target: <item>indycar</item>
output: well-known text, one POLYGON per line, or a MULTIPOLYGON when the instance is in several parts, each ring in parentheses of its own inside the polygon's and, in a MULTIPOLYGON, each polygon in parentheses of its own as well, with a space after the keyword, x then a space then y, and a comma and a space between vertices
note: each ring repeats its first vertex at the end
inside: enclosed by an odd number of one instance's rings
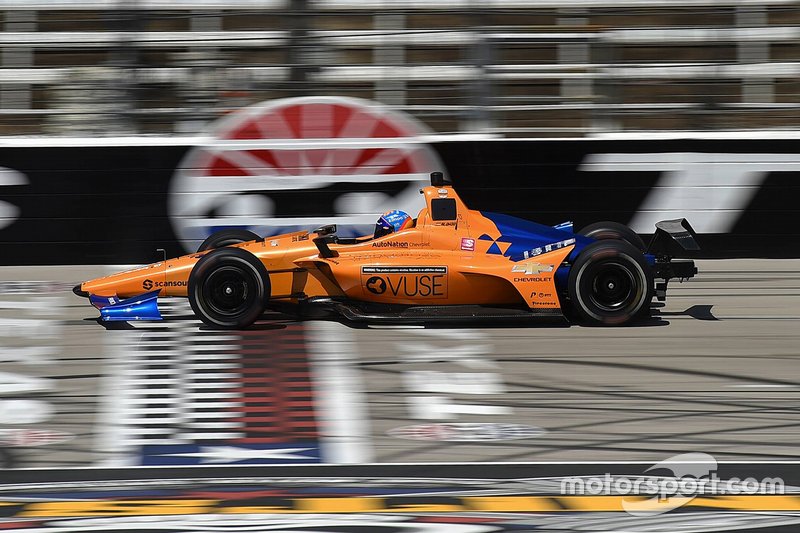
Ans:
POLYGON ((625 325, 650 315, 652 298, 664 301, 669 281, 690 279, 698 272, 690 256, 699 249, 694 230, 684 218, 659 222, 649 246, 627 226, 612 222, 599 222, 575 232, 570 221, 552 227, 501 214, 468 209, 440 172, 433 172, 430 185, 421 189, 426 205, 409 226, 388 235, 368 235, 358 238, 338 238, 335 224, 266 238, 236 227, 215 232, 201 244, 197 252, 81 283, 72 292, 88 299, 100 312, 102 321, 159 320, 158 297, 187 297, 195 315, 213 329, 244 329, 257 322, 268 309, 294 313, 302 317, 337 316, 350 321, 426 324, 437 321, 555 318, 594 325, 625 325))

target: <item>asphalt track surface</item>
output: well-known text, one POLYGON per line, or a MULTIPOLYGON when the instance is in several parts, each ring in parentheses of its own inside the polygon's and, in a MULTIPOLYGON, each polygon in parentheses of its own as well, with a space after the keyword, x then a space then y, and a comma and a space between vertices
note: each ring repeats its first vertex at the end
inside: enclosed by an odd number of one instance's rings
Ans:
MULTIPOLYGON (((699 261, 700 275, 689 282, 670 286, 667 304, 657 308, 652 321, 630 328, 596 328, 547 324, 450 328, 364 327, 332 321, 264 320, 246 335, 224 335, 204 329, 190 315, 184 301, 164 304, 165 322, 107 329, 95 322, 97 313, 69 291, 74 283, 112 270, 108 267, 0 268, 0 436, 5 466, 19 468, 129 467, 163 456, 188 458, 174 451, 148 456, 148 446, 188 446, 198 442, 257 440, 253 424, 272 424, 245 412, 242 422, 220 421, 213 400, 228 393, 215 380, 228 381, 229 366, 249 367, 234 357, 282 361, 282 366, 261 369, 265 380, 256 391, 272 390, 269 375, 300 381, 298 387, 284 387, 284 407, 306 410, 276 428, 293 434, 277 455, 252 456, 246 460, 292 464, 292 460, 346 464, 399 463, 408 465, 434 463, 568 462, 577 475, 597 461, 637 461, 649 465, 683 453, 706 453, 721 461, 793 461, 799 456, 800 260, 699 261), (284 451, 298 448, 310 432, 320 437, 312 455, 284 451), (313 417, 314 428, 297 429, 313 417)), ((193 456, 201 464, 235 464, 238 458, 193 456)), ((778 462, 760 469, 762 475, 781 476, 785 469, 778 462)), ((623 525, 597 523, 590 530, 624 530, 623 525)), ((485 464, 480 477, 490 478, 496 466, 485 464)))
MULTIPOLYGON (((800 439, 800 382, 800 261, 700 261, 700 275, 687 283, 670 285, 668 301, 648 324, 619 328, 542 325, 447 328, 381 327, 363 328, 331 321, 310 321, 299 325, 283 320, 260 322, 251 334, 266 345, 288 328, 301 329, 316 385, 317 417, 332 417, 349 439, 342 462, 661 460, 674 453, 706 452, 720 459, 785 460, 797 458, 800 439), (497 423, 526 425, 532 438, 482 442, 481 446, 391 437, 386 433, 408 425, 432 423, 497 423), (340 411, 329 416, 330 406, 340 411)), ((55 403, 75 405, 59 415, 60 429, 83 435, 96 429, 94 415, 108 408, 109 389, 119 385, 109 380, 125 361, 118 360, 148 343, 148 333, 179 330, 183 335, 165 349, 179 352, 181 339, 213 334, 191 318, 184 301, 176 302, 172 320, 154 324, 137 323, 131 330, 108 331, 94 321, 96 311, 68 291, 72 283, 110 268, 2 268, 0 309, 4 372, 52 380, 41 384, 55 403)), ((85 461, 64 454, 63 465, 85 461)), ((59 456, 48 453, 50 464, 60 467, 59 456)), ((211 336, 211 348, 229 342, 211 336)))

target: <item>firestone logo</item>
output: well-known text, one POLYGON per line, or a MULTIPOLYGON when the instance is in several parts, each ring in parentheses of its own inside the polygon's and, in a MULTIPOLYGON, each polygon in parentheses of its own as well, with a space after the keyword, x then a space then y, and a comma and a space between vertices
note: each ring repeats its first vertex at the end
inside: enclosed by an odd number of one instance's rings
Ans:
POLYGON ((529 276, 543 273, 552 272, 555 266, 551 264, 544 264, 533 262, 525 262, 517 264, 512 267, 512 272, 517 273, 522 273, 529 276))

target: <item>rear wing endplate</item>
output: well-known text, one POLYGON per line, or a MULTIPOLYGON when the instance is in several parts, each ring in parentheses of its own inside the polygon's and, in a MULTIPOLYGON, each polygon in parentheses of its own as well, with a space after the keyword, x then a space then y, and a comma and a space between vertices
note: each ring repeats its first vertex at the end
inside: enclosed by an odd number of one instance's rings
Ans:
POLYGON ((696 241, 697 234, 685 218, 660 221, 655 224, 656 230, 648 246, 647 253, 664 256, 673 257, 690 256, 694 253, 699 251, 700 247, 696 241))

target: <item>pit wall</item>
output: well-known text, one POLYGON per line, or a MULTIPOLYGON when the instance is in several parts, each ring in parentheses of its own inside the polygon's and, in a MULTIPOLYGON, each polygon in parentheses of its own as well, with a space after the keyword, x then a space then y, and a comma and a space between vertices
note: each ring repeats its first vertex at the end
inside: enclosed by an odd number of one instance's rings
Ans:
MULTIPOLYGON (((796 222, 800 213, 800 139, 548 140, 500 140, 435 142, 430 145, 467 205, 474 209, 501 212, 549 224, 572 220, 577 228, 600 219, 624 222, 643 234, 651 233, 655 220, 687 217, 699 233, 703 257, 800 257, 800 231, 796 222)), ((176 202, 191 202, 195 195, 174 186, 180 169, 195 143, 152 140, 127 144, 122 140, 76 140, 71 142, 39 140, 0 143, 0 265, 145 263, 160 258, 159 247, 176 256, 195 245, 180 238, 183 213, 175 208, 176 202)), ((202 214, 207 232, 230 222, 232 209, 246 227, 247 213, 265 208, 272 217, 324 220, 347 214, 337 198, 380 194, 384 202, 408 197, 408 189, 419 184, 409 180, 385 178, 377 182, 337 181, 330 170, 320 180, 305 181, 304 189, 256 190, 250 185, 244 202, 239 197, 237 171, 232 169, 229 189, 217 192, 233 197, 223 213, 212 207, 202 214)), ((196 194, 214 195, 214 190, 196 194)))

